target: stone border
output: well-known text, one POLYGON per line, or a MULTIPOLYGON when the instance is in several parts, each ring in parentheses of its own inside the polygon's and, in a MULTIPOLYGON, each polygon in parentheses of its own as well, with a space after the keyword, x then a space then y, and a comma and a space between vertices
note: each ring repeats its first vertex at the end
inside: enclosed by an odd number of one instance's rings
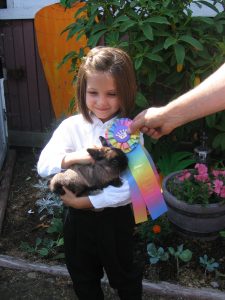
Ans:
MULTIPOLYGON (((151 296, 155 295, 167 298, 181 299, 194 300, 225 300, 225 293, 211 289, 203 289, 183 287, 184 286, 163 282, 153 283, 143 279, 143 289, 145 294, 151 296)), ((30 262, 22 259, 10 256, 4 255, 0 255, 0 267, 1 267, 26 271, 42 272, 57 276, 69 276, 68 272, 65 265, 49 265, 41 263, 30 262)), ((108 285, 108 281, 105 276, 101 282, 108 285)))

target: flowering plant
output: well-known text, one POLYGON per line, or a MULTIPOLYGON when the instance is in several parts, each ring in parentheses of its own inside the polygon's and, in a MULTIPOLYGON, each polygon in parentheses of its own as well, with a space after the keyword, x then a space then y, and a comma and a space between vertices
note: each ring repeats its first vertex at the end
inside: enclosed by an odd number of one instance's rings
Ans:
POLYGON ((172 194, 178 199, 182 201, 186 202, 190 204, 207 204, 220 202, 225 200, 225 170, 210 169, 204 164, 199 164, 198 162, 193 170, 184 170, 177 175, 171 178, 168 182, 168 191, 172 194))

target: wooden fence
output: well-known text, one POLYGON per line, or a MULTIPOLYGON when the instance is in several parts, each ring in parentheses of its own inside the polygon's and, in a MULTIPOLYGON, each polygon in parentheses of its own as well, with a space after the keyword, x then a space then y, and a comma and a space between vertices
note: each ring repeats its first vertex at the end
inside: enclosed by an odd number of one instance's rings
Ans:
POLYGON ((42 145, 44 133, 54 120, 54 116, 47 84, 42 67, 38 52, 34 29, 34 25, 33 20, 12 20, 0 21, 0 54, 5 72, 6 76, 5 85, 5 90, 6 110, 8 123, 9 137, 9 143, 14 145, 25 146, 38 146, 42 145))

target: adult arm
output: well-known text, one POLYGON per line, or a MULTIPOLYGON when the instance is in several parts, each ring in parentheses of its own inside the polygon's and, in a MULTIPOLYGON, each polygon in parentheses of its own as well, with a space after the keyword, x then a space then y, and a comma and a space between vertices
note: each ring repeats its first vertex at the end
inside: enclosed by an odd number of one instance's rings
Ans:
POLYGON ((145 110, 135 117, 130 127, 130 132, 134 132, 138 129, 156 139, 157 139, 166 134, 169 134, 173 129, 189 122, 225 109, 225 63, 221 67, 196 87, 165 106, 157 108, 153 107, 145 110))

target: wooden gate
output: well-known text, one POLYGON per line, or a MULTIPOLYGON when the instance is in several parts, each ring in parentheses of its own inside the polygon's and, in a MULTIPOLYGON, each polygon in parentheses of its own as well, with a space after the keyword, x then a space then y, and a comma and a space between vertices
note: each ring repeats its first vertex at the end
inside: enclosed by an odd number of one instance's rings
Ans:
POLYGON ((6 70, 5 91, 6 110, 7 116, 9 136, 9 144, 21 146, 39 146, 43 139, 43 134, 51 124, 54 119, 54 115, 52 107, 47 84, 38 52, 34 28, 33 20, 2 20, 0 23, 0 55, 2 58, 3 66, 6 70))

